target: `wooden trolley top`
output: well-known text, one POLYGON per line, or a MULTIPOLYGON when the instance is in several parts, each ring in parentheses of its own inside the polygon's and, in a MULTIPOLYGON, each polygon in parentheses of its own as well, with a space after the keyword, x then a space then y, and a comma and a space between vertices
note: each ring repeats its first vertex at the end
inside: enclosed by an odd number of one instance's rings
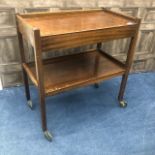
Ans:
POLYGON ((128 25, 132 25, 136 23, 131 19, 127 18, 124 16, 119 16, 121 15, 111 13, 107 11, 99 10, 92 10, 90 11, 80 11, 64 12, 36 14, 22 15, 22 17, 25 22, 33 27, 39 28, 41 33, 41 36, 46 36, 64 34, 76 32, 87 31, 99 29, 103 29, 107 28, 118 27, 128 25))
POLYGON ((114 39, 123 38, 134 36, 138 23, 138 19, 113 12, 109 10, 103 9, 95 9, 91 10, 85 10, 67 11, 55 12, 41 13, 19 14, 17 15, 17 19, 19 30, 23 35, 26 40, 29 40, 33 47, 34 44, 34 31, 39 31, 39 35, 41 39, 42 49, 44 51, 61 48, 76 47, 80 45, 81 46, 89 44, 93 44, 97 42, 106 41, 114 39), (72 42, 71 45, 67 43, 72 42))

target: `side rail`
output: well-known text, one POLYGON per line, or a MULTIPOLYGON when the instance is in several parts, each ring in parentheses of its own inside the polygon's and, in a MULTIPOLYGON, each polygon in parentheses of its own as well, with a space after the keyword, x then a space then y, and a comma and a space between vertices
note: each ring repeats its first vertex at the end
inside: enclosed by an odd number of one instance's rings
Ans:
POLYGON ((35 28, 28 24, 21 18, 20 14, 17 14, 16 16, 17 24, 17 28, 20 34, 21 32, 23 39, 24 39, 30 43, 33 47, 35 46, 34 33, 34 31, 38 30, 38 28, 35 28))

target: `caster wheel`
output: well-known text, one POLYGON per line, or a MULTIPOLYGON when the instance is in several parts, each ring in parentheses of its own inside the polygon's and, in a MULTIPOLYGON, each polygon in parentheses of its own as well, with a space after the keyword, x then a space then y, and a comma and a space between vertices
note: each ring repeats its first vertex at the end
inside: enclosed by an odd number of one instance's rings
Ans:
POLYGON ((31 100, 28 100, 27 103, 31 110, 33 107, 33 105, 31 100))
POLYGON ((99 84, 97 83, 95 83, 94 86, 95 88, 99 88, 99 84))
POLYGON ((124 108, 127 107, 127 102, 123 100, 121 101, 120 102, 120 107, 124 108))
POLYGON ((52 141, 52 137, 51 133, 47 130, 45 132, 44 130, 44 134, 45 138, 49 141, 52 141))

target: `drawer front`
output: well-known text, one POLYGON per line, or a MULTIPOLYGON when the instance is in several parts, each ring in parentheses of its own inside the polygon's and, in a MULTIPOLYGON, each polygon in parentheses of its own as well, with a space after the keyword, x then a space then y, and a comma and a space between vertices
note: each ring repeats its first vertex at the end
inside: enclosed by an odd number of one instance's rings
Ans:
POLYGON ((48 51, 54 49, 59 49, 72 48, 85 45, 92 44, 100 42, 102 42, 117 39, 125 38, 134 36, 135 32, 137 28, 137 25, 131 25, 129 26, 124 26, 116 28, 109 28, 102 30, 95 30, 84 32, 79 32, 68 34, 58 35, 54 36, 44 37, 42 39, 42 50, 44 51, 48 51))

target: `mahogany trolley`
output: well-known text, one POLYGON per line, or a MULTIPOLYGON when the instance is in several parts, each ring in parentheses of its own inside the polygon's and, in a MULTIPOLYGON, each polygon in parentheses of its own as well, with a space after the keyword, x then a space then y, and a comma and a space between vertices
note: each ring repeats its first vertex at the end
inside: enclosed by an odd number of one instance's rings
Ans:
POLYGON ((46 111, 45 96, 53 95, 74 88, 94 84, 97 86, 97 83, 110 78, 122 75, 122 79, 118 99, 119 103, 121 107, 126 107, 127 103, 123 99, 125 89, 129 72, 133 59, 140 23, 140 19, 120 14, 101 8, 102 9, 87 10, 67 11, 43 13, 17 14, 17 28, 22 64, 24 82, 27 101, 31 109, 32 107, 32 103, 30 98, 30 94, 28 81, 28 77, 30 78, 39 91, 41 115, 42 127, 46 139, 50 141, 52 140, 52 136, 47 128, 46 117, 46 111), (125 63, 117 60, 113 57, 102 50, 101 47, 102 42, 108 41, 122 38, 131 38, 126 61, 125 63), (97 44, 96 49, 92 49, 82 53, 75 54, 53 58, 43 60, 42 55, 43 52, 47 52, 51 50, 72 48, 90 44, 97 44), (29 42, 33 49, 35 59, 34 63, 26 62, 23 44, 23 39, 28 42, 29 42))

